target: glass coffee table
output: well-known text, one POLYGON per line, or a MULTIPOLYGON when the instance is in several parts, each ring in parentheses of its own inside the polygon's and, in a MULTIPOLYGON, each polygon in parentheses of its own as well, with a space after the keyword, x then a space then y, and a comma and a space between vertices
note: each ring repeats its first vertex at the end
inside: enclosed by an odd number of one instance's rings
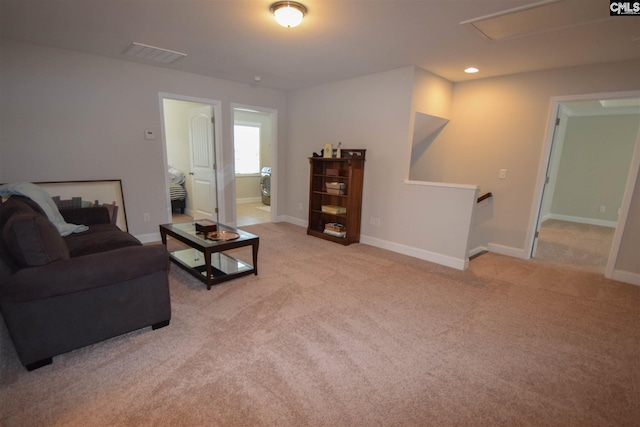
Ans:
POLYGON ((208 233, 200 233, 196 231, 196 221, 159 225, 162 243, 166 246, 167 242, 167 235, 187 245, 188 249, 178 250, 170 253, 170 259, 179 266, 206 284, 208 291, 213 285, 239 277, 252 274, 258 275, 257 258, 259 243, 259 237, 235 228, 221 224, 216 224, 216 233, 212 235, 208 233), (224 252, 232 249, 251 246, 253 265, 238 259, 224 252))

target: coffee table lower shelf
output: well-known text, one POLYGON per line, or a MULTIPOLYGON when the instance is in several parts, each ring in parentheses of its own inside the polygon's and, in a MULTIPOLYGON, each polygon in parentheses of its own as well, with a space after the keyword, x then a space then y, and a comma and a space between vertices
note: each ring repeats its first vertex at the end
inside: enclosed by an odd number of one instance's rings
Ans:
POLYGON ((211 277, 207 278, 205 259, 205 253, 199 251, 195 249, 191 248, 169 253, 171 260, 180 267, 205 283, 208 290, 213 285, 247 275, 256 274, 256 268, 250 264, 222 252, 214 252, 210 254, 211 260, 211 277))

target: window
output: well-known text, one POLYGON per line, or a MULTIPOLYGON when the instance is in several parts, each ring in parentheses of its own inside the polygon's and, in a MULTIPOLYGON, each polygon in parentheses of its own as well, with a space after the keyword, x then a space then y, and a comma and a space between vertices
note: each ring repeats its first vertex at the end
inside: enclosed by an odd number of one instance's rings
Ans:
POLYGON ((240 125, 236 124, 234 127, 234 143, 235 165, 235 174, 260 174, 260 125, 240 125))

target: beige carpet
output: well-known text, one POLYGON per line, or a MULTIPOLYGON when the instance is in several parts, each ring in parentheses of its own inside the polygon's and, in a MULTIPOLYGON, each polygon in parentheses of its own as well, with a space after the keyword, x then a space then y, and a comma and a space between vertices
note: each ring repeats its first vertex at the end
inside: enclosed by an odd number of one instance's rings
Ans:
POLYGON ((541 261, 604 274, 615 231, 615 228, 555 220, 546 220, 541 227, 535 258, 541 261))
POLYGON ((199 282, 175 267, 170 270, 173 319, 168 327, 155 331, 145 329, 54 358, 54 364, 29 373, 19 363, 2 323, 0 329, 0 426, 391 426, 639 426, 640 414, 640 288, 604 279, 601 275, 487 253, 473 260, 469 270, 462 272, 361 244, 345 247, 307 236, 303 228, 279 222, 245 227, 260 237, 259 274, 218 285, 209 291, 199 282))

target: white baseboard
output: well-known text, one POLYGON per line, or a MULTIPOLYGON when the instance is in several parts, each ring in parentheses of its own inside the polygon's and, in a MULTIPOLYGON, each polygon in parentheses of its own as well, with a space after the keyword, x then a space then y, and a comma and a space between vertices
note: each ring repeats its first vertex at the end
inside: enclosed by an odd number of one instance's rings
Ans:
MULTIPOLYGON (((279 222, 287 222, 286 220, 286 216, 280 215, 276 215, 278 216, 273 217, 272 222, 278 223, 279 222)), ((306 225, 305 226, 306 228, 306 225)))
POLYGON ((524 249, 507 246, 493 243, 489 243, 487 247, 487 251, 496 253, 521 259, 530 259, 530 255, 526 253, 524 249))
POLYGON ((614 221, 597 219, 558 214, 550 214, 545 216, 545 220, 548 219, 552 219, 565 221, 586 224, 592 225, 601 226, 612 228, 616 228, 618 222, 614 221))
POLYGON ((366 244, 398 253, 446 266, 460 270, 464 270, 468 268, 468 258, 464 259, 457 258, 401 244, 372 237, 361 235, 360 238, 361 243, 366 244))
POLYGON ((468 255, 469 257, 470 258, 480 253, 488 251, 488 248, 483 246, 479 246, 469 251, 468 255))
POLYGON ((134 237, 138 239, 141 243, 146 244, 146 243, 159 242, 161 241, 160 232, 155 232, 157 233, 152 233, 140 235, 135 235, 134 237))
POLYGON ((308 227, 308 222, 307 220, 303 220, 295 217, 285 215, 279 217, 280 221, 278 222, 285 222, 289 223, 306 228, 308 227))
POLYGON ((259 195, 258 197, 242 198, 240 198, 236 199, 236 204, 251 203, 260 202, 263 200, 262 199, 259 195))
POLYGON ((628 283, 634 285, 640 286, 640 274, 619 270, 614 270, 611 279, 622 282, 628 283))
MULTIPOLYGON (((410 256, 427 261, 443 265, 460 270, 465 270, 468 266, 468 259, 460 259, 432 252, 417 248, 363 235, 360 235, 360 241, 361 243, 398 253, 410 256)), ((283 216, 282 219, 286 222, 306 228, 308 225, 308 221, 289 216, 283 216)))

